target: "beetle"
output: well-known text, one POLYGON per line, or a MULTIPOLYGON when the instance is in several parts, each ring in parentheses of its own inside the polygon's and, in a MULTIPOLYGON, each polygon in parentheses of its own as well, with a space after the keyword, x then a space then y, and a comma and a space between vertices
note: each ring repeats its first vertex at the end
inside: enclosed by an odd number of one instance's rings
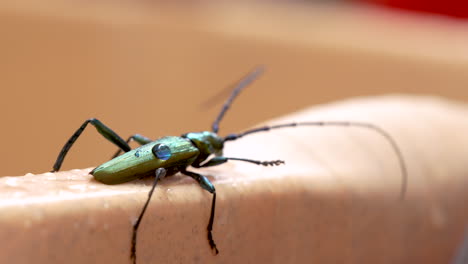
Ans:
POLYGON ((154 141, 139 134, 132 135, 125 141, 116 133, 97 119, 93 118, 86 120, 69 139, 61 150, 51 172, 59 171, 64 159, 71 147, 87 126, 89 124, 93 125, 101 135, 120 148, 112 159, 93 169, 90 173, 95 179, 105 184, 119 184, 149 176, 155 176, 154 180, 146 201, 133 227, 130 257, 136 263, 136 246, 138 229, 158 181, 164 177, 173 175, 179 172, 194 179, 204 189, 212 194, 212 202, 210 216, 207 228, 208 243, 215 255, 219 253, 212 235, 216 203, 216 191, 214 185, 203 175, 190 171, 188 167, 200 168, 219 165, 231 160, 247 162, 264 166, 274 166, 284 164, 282 160, 263 161, 241 158, 223 156, 224 143, 236 140, 250 134, 284 128, 304 126, 325 126, 358 127, 375 131, 387 140, 395 152, 401 169, 402 183, 400 198, 405 196, 407 181, 407 171, 402 153, 395 140, 385 130, 371 123, 350 121, 330 121, 296 122, 256 128, 235 134, 230 134, 224 137, 218 136, 219 124, 237 96, 241 91, 259 77, 264 71, 264 66, 259 66, 245 76, 238 82, 213 123, 211 131, 193 132, 187 133, 180 136, 166 136, 154 141), (132 150, 128 144, 132 141, 137 141, 141 146, 132 150), (126 152, 120 156, 121 151, 126 152))

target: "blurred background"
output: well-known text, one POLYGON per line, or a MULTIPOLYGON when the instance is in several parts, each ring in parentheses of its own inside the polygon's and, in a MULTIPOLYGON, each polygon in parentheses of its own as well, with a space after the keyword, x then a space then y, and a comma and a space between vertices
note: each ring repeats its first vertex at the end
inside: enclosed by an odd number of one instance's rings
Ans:
MULTIPOLYGON (((61 148, 76 129, 88 118, 96 117, 125 138, 137 132, 153 139, 162 136, 209 129, 227 93, 222 92, 257 65, 267 65, 267 72, 240 96, 221 124, 220 135, 236 132, 271 118, 314 105, 350 97, 398 93, 413 94, 432 94, 463 101, 468 99, 468 5, 461 1, 386 0, 350 1, 180 1, 168 3, 163 1, 36 1, 21 0, 0 2, 0 86, 2 91, 0 108, 1 132, 1 175, 10 176, 50 171, 61 148)), ((88 128, 69 153, 62 169, 93 167, 109 159, 116 149, 92 128, 88 128)))

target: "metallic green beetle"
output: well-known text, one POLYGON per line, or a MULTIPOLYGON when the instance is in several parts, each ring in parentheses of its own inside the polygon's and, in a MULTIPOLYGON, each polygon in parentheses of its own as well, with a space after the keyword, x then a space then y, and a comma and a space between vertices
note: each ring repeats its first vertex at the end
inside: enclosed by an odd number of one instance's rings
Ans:
POLYGON ((175 136, 164 137, 155 141, 137 134, 130 137, 125 141, 112 130, 96 119, 87 119, 66 143, 59 154, 52 171, 54 172, 59 170, 68 151, 90 122, 107 140, 119 147, 118 151, 111 160, 97 167, 90 172, 95 179, 105 184, 118 184, 149 176, 156 175, 147 199, 133 228, 131 252, 131 257, 134 263, 136 262, 136 251, 137 231, 153 193, 159 179, 181 172, 197 181, 202 188, 213 194, 211 210, 207 231, 209 244, 215 254, 219 253, 212 236, 212 231, 215 212, 216 193, 214 185, 203 175, 186 170, 190 166, 198 168, 220 165, 230 160, 243 161, 265 166, 271 166, 283 164, 283 160, 261 161, 241 158, 223 157, 224 142, 235 140, 249 134, 275 129, 302 126, 330 126, 359 127, 373 130, 380 134, 387 139, 397 155, 400 164, 402 176, 402 186, 400 195, 402 199, 406 193, 407 172, 402 154, 396 143, 390 135, 382 129, 370 123, 343 121, 325 121, 292 123, 261 127, 236 134, 230 134, 225 137, 218 136, 219 124, 235 98, 242 90, 256 79, 264 71, 264 67, 259 67, 245 76, 237 85, 219 113, 212 126, 212 131, 195 132, 183 134, 179 137, 175 136), (128 144, 132 140, 137 142, 143 146, 132 150, 128 144), (121 151, 126 152, 119 156, 121 151))

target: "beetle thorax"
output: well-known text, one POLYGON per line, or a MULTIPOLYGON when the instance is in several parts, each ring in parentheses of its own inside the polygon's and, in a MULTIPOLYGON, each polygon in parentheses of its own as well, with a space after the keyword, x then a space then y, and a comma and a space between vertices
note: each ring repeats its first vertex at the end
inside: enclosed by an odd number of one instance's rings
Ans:
POLYGON ((200 151, 199 160, 205 160, 209 155, 221 156, 222 154, 224 144, 224 140, 215 133, 208 131, 201 132, 193 132, 181 135, 183 136, 181 137, 189 139, 200 151))

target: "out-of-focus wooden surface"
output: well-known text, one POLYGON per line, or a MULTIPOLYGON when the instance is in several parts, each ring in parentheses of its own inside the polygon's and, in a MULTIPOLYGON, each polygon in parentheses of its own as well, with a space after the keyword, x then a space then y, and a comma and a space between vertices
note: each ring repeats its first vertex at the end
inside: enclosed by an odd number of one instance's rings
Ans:
MULTIPOLYGON (((19 175, 29 172, 38 173, 50 170, 60 149, 71 134, 86 118, 97 117, 124 137, 134 133, 140 133, 152 138, 208 129, 218 110, 220 102, 213 107, 202 107, 201 103, 233 83, 254 66, 260 64, 267 65, 268 71, 241 95, 222 123, 221 133, 235 132, 266 119, 314 104, 353 96, 390 93, 435 94, 460 100, 467 100, 468 37, 465 22, 437 17, 414 16, 363 7, 251 4, 217 5, 205 2, 180 6, 151 5, 147 3, 52 1, 46 3, 33 1, 3 1, 0 5, 0 82, 1 92, 0 117, 2 121, 0 157, 2 161, 1 175, 19 175)), ((115 149, 90 128, 76 144, 64 165, 64 169, 95 166, 107 160, 115 149)))
MULTIPOLYGON (((288 129, 249 136, 226 144, 225 155, 265 160, 284 159, 287 164, 276 167, 263 167, 240 162, 231 162, 215 167, 198 170, 211 180, 216 187, 218 196, 213 235, 220 251, 217 257, 212 256, 206 237, 206 229, 212 197, 188 177, 177 175, 164 179, 156 190, 140 229, 137 247, 137 263, 392 263, 409 264, 418 263, 449 264, 462 240, 468 219, 466 187, 468 183, 466 160, 468 153, 468 106, 436 98, 395 96, 354 100, 304 110, 267 123, 307 120, 324 117, 330 120, 348 119, 376 124, 386 130, 400 146, 409 175, 406 197, 400 201, 401 174, 396 157, 388 142, 381 135, 366 129, 337 127, 288 129)), ((92 179, 88 169, 19 177, 0 177, 0 237, 6 241, 0 249, 0 263, 130 263, 131 224, 136 218, 150 190, 151 178, 114 186, 104 185, 92 179)))

